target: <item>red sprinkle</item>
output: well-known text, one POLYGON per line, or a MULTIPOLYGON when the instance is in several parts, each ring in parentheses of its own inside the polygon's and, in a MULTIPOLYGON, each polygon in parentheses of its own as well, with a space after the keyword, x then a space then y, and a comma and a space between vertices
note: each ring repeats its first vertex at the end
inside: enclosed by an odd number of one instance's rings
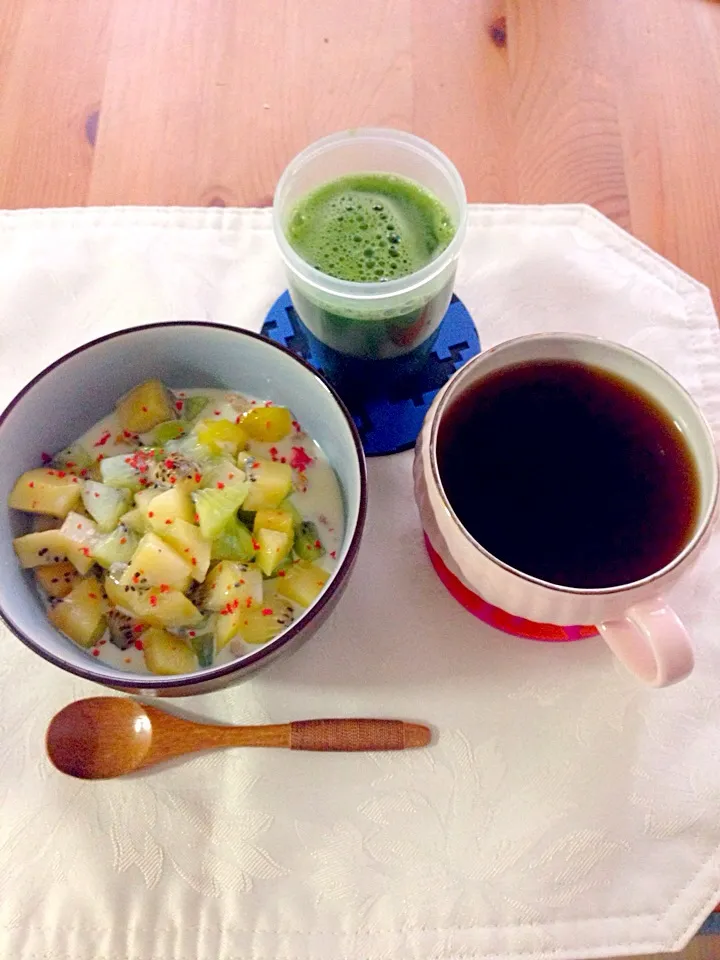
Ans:
POLYGON ((69 461, 68 462, 67 460, 66 465, 68 468, 72 468, 76 466, 75 462, 69 461))
POLYGON ((247 596, 245 604, 247 608, 250 608, 252 605, 252 598, 247 596))
POLYGON ((108 642, 104 639, 103 639, 99 641, 99 646, 105 645, 108 642))
POLYGON ((199 522, 199 515, 196 513, 194 516, 194 522, 197 523, 199 522))
POLYGON ((334 559, 336 558, 336 550, 335 552, 334 550, 330 552, 330 557, 334 559))
POLYGON ((171 459, 166 459, 165 462, 165 466, 169 469, 170 469, 174 468, 175 464, 175 462, 171 459))
POLYGON ((196 483, 200 483, 202 479, 202 475, 198 472, 197 471, 194 475, 194 479, 196 483))
POLYGON ((232 603, 232 609, 235 610, 239 607, 239 599, 235 598, 232 603))
POLYGON ((148 517, 151 518, 154 516, 154 512, 152 511, 148 511, 148 517))
POLYGON ((95 447, 99 447, 103 446, 107 443, 111 436, 111 432, 109 430, 104 432, 98 440, 94 444, 95 447))
POLYGON ((195 557, 191 557, 191 562, 193 566, 196 566, 197 564, 197 560, 195 557))
POLYGON ((260 545, 258 541, 254 538, 252 538, 252 543, 253 549, 257 551, 258 550, 260 549, 260 545))
POLYGON ((81 547, 81 552, 85 555, 83 556, 89 557, 90 553, 89 548, 85 547, 81 547))
POLYGON ((168 525, 172 524, 173 522, 174 521, 170 518, 169 518, 165 520, 165 524, 168 525))
POLYGON ((133 628, 133 632, 137 633, 141 633, 143 632, 144 628, 142 624, 135 624, 133 628))
POLYGON ((100 651, 97 648, 92 650, 92 655, 96 657, 99 656, 100 651))
POLYGON ((127 538, 125 537, 121 537, 119 542, 122 546, 123 545, 127 542, 127 538))
POLYGON ((290 460, 290 464, 292 468, 302 471, 313 462, 313 458, 308 455, 303 447, 292 447, 292 455, 290 460))
POLYGON ((220 416, 220 412, 219 410, 215 410, 213 415, 220 416))
POLYGON ((146 406, 142 406, 141 408, 143 412, 148 412, 148 408, 146 406))
POLYGON ((177 402, 176 400, 175 406, 178 411, 181 411, 183 408, 183 402, 182 400, 178 400, 177 402))
POLYGON ((189 630, 189 635, 190 637, 194 637, 196 636, 196 632, 191 630, 190 632, 189 630))
POLYGON ((262 611, 262 615, 265 616, 269 616, 273 614, 273 612, 272 608, 264 608, 262 611))
POLYGON ((150 605, 154 607, 157 606, 158 599, 156 595, 151 595, 149 598, 150 605))
POLYGON ((175 484, 177 479, 175 476, 171 476, 170 478, 169 476, 169 481, 171 484, 175 484))
POLYGON ((89 593, 88 592, 88 597, 92 599, 97 599, 97 594, 96 594, 93 592, 89 593))
POLYGON ((287 572, 283 570, 279 570, 276 574, 280 577, 285 577, 286 573, 287 572))
POLYGON ((318 539, 316 539, 315 543, 314 541, 314 546, 319 549, 320 548, 322 547, 322 544, 320 540, 318 539))
POLYGON ((221 490, 224 489, 225 485, 223 482, 219 481, 217 483, 217 488, 221 490))
POLYGON ((301 432, 301 428, 300 423, 296 420, 292 420, 292 425, 296 432, 299 433, 301 432))
POLYGON ((28 485, 30 488, 34 488, 35 485, 33 480, 28 483, 28 485))
POLYGON ((144 649, 144 645, 142 640, 138 639, 133 642, 135 643, 134 644, 135 648, 142 651, 144 649))
POLYGON ((66 472, 61 470, 59 471, 57 471, 57 475, 59 478, 63 478, 66 476, 66 472))
POLYGON ((165 584, 161 584, 160 587, 160 591, 161 593, 165 593, 169 592, 170 588, 169 585, 165 584))

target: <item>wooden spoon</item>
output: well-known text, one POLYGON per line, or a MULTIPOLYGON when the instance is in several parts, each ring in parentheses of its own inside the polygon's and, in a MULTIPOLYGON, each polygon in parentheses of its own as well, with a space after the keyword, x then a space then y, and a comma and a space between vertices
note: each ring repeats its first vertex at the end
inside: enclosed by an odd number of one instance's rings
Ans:
POLYGON ((256 726, 234 726, 212 725, 184 719, 154 707, 121 697, 94 697, 73 702, 57 713, 49 725, 46 737, 47 752, 52 763, 62 772, 81 779, 106 779, 128 773, 180 755, 206 749, 234 746, 263 746, 318 751, 358 751, 395 750, 425 746, 431 741, 431 730, 426 726, 394 720, 368 719, 332 719, 299 721, 288 724, 256 726))

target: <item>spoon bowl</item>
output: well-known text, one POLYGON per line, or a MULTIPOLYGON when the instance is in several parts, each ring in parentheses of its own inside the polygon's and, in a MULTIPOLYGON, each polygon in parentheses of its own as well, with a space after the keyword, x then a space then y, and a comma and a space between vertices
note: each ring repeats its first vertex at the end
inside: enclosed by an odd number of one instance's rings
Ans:
POLYGON ((211 725, 177 717, 158 708, 121 697, 94 697, 70 703, 50 721, 46 737, 48 758, 59 771, 80 779, 104 779, 116 777, 184 754, 206 749, 234 746, 260 746, 319 751, 339 751, 394 750, 425 746, 431 741, 431 730, 426 726, 397 720, 354 718, 308 720, 276 725, 246 726, 211 725))

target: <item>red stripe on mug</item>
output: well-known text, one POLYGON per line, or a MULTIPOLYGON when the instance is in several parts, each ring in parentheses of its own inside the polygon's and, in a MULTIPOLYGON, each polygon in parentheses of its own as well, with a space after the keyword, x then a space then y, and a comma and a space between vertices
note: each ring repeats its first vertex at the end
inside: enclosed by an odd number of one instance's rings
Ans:
POLYGON ((450 594, 467 610, 479 619, 497 629, 520 638, 546 642, 569 642, 596 636, 597 631, 594 625, 580 625, 566 626, 539 623, 515 616, 487 602, 478 594, 472 591, 452 573, 435 550, 426 535, 425 543, 432 564, 440 579, 450 594))

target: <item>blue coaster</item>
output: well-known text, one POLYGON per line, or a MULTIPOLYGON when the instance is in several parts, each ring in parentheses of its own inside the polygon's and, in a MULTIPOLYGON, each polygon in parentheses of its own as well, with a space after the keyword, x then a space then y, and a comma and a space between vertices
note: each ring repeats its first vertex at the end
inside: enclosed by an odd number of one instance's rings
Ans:
POLYGON ((329 354, 336 354, 318 340, 301 322, 286 291, 275 302, 268 313, 261 331, 264 336, 286 347, 308 362, 332 381, 348 407, 360 434, 366 455, 371 456, 387 455, 409 449, 414 445, 425 415, 437 392, 464 363, 480 351, 480 343, 473 320, 462 302, 454 295, 429 351, 425 345, 413 353, 393 360, 355 362, 337 354, 337 362, 333 364, 329 354), (328 372, 330 365, 340 369, 354 366, 353 386, 349 387, 328 372), (364 391, 358 384, 373 384, 373 391, 364 391))

